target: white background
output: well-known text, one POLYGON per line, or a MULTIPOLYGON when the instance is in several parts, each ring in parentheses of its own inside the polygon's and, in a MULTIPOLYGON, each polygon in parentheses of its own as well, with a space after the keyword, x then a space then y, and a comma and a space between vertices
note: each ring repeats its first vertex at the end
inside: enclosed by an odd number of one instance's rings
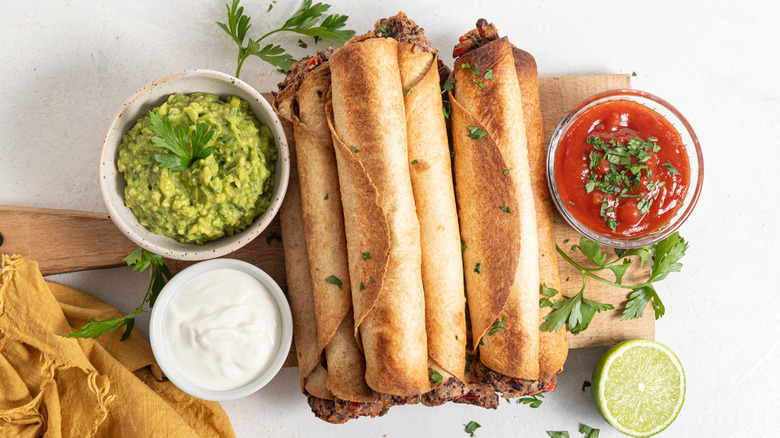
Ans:
MULTIPOLYGON (((737 6, 743 2, 474 1, 425 2, 418 1, 336 2, 332 11, 349 15, 348 27, 364 33, 377 19, 404 10, 422 26, 450 65, 452 45, 482 16, 495 23, 501 33, 536 57, 541 76, 551 76, 637 72, 633 87, 662 96, 686 115, 699 136, 705 155, 704 189, 697 209, 680 231, 691 244, 681 274, 674 274, 657 287, 668 312, 657 324, 657 339, 675 350, 687 371, 688 393, 680 416, 662 437, 778 435, 776 420, 780 407, 779 338, 776 258, 779 190, 776 176, 780 158, 780 83, 777 78, 780 55, 779 7, 773 2, 756 2, 751 6, 737 6)), ((97 190, 97 157, 104 132, 123 101, 137 89, 156 78, 185 69, 203 68, 235 73, 236 44, 213 23, 226 20, 223 0, 176 2, 147 0, 130 2, 94 1, 0 2, 0 204, 105 212, 97 190)), ((589 393, 580 389, 604 349, 572 350, 556 391, 537 409, 503 402, 496 412, 458 405, 435 408, 395 407, 382 419, 359 419, 338 427, 315 419, 298 389, 297 369, 285 369, 268 387, 245 399, 223 404, 239 436, 464 437, 463 424, 473 419, 482 424, 477 437, 546 436, 545 430, 569 430, 575 438, 580 422, 601 429, 601 437, 620 436, 599 417, 589 393)), ((98 296, 128 311, 142 298, 146 278, 124 267, 52 277, 98 296)), ((280 1, 267 13, 270 0, 243 1, 252 21, 251 37, 281 25, 301 3, 280 1)), ((256 58, 246 61, 241 78, 260 91, 272 91, 282 76, 256 58)), ((270 38, 299 58, 309 52, 297 47, 298 35, 278 34, 270 38)), ((147 318, 136 325, 146 333, 147 318)))

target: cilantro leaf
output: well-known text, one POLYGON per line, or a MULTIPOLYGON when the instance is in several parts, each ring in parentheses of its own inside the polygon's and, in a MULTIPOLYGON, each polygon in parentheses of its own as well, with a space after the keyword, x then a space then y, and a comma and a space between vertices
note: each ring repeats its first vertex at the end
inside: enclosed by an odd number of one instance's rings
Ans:
POLYGON ((500 320, 495 322, 491 325, 491 329, 488 331, 487 336, 491 336, 497 333, 505 330, 505 317, 500 320))
POLYGON ((454 77, 448 77, 444 82, 441 88, 442 89, 441 94, 445 93, 445 92, 453 90, 455 81, 454 77))
MULTIPOLYGON (((553 311, 544 317, 544 321, 540 327, 540 331, 545 331, 552 332, 560 330, 564 324, 568 324, 569 329, 573 334, 577 334, 586 329, 589 325, 595 313, 615 308, 611 305, 590 300, 583 298, 584 285, 578 294, 572 297, 564 297, 563 301, 558 300, 554 301, 552 305, 553 311)), ((541 302, 539 307, 543 307, 541 302)), ((553 295, 557 294, 557 290, 553 295)))
POLYGON ((665 279, 669 273, 681 271, 682 265, 679 260, 684 256, 689 244, 679 235, 679 231, 675 233, 655 245, 655 249, 654 262, 651 271, 649 282, 659 281, 665 279))

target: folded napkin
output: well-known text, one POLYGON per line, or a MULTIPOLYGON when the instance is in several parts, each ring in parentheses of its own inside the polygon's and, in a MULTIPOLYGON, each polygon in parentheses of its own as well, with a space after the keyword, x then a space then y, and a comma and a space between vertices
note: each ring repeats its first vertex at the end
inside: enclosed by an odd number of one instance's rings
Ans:
POLYGON ((118 310, 94 297, 69 287, 44 280, 35 262, 3 255, 0 264, 0 437, 196 437, 235 437, 229 419, 218 403, 201 400, 184 393, 163 377, 148 343, 136 329, 127 341, 120 341, 123 328, 98 339, 73 339, 60 336, 84 325, 90 317, 100 320, 122 316, 118 310))

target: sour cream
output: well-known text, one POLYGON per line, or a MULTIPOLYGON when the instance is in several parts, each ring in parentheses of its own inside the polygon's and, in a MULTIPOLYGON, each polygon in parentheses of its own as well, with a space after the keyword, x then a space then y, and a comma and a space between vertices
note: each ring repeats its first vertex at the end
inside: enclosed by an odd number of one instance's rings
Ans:
POLYGON ((185 379, 207 390, 223 391, 241 387, 257 379, 269 366, 275 357, 282 340, 282 319, 277 305, 269 290, 253 276, 237 270, 220 268, 198 274, 187 280, 178 290, 168 303, 163 322, 163 339, 171 364, 185 379))

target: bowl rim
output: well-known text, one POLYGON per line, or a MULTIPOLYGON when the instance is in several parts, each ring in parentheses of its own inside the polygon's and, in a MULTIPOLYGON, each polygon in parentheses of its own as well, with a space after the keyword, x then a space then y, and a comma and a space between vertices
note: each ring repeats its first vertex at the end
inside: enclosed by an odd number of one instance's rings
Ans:
MULTIPOLYGON (((290 169, 290 160, 288 142, 279 117, 262 94, 245 82, 226 73, 207 69, 189 69, 164 76, 148 83, 139 89, 123 103, 111 122, 103 138, 100 149, 98 165, 98 185, 101 198, 110 218, 115 224, 129 239, 142 248, 171 259, 196 261, 220 257, 236 251, 260 235, 277 215, 288 188, 290 169), (270 120, 269 127, 272 131, 277 144, 276 172, 279 172, 279 181, 275 185, 271 201, 267 209, 253 220, 253 223, 233 236, 242 236, 238 240, 217 247, 179 242, 167 236, 153 233, 174 245, 185 246, 184 250, 172 248, 150 241, 140 235, 122 219, 119 211, 124 210, 137 222, 137 218, 124 203, 124 193, 115 193, 110 189, 106 180, 112 166, 116 171, 116 151, 119 145, 109 146, 109 140, 114 132, 124 120, 123 116, 134 104, 140 98, 157 87, 183 76, 203 77, 218 80, 243 91, 256 100, 270 120), (120 198, 119 202, 111 199, 114 194, 120 198)), ((213 243, 232 236, 223 236, 205 244, 213 243)))
POLYGON ((153 353, 158 364, 169 380, 186 393, 205 400, 218 401, 234 400, 248 396, 265 386, 278 374, 287 359, 292 344, 293 332, 292 312, 287 299, 277 282, 268 274, 258 267, 242 260, 227 258, 219 258, 195 263, 176 274, 164 287, 160 293, 151 312, 149 324, 149 337, 153 353), (178 370, 169 356, 164 337, 164 323, 166 312, 171 301, 187 282, 198 275, 218 269, 226 269, 249 274, 266 287, 276 303, 280 318, 280 341, 273 359, 256 379, 242 386, 227 390, 216 390, 204 388, 183 376, 178 370))
MULTIPOLYGON (((704 177, 704 165, 702 149, 698 138, 692 127, 684 115, 667 101, 655 95, 645 91, 634 89, 613 89, 594 94, 583 100, 568 112, 558 124, 551 137, 547 151, 546 162, 547 168, 546 173, 549 190, 553 201, 558 211, 567 223, 584 236, 595 241, 599 241, 604 245, 615 248, 626 249, 634 249, 654 244, 673 234, 689 217, 697 204, 702 189, 704 177), (589 228, 576 219, 564 205, 557 188, 554 172, 555 156, 560 140, 577 117, 603 102, 615 101, 624 96, 630 98, 640 98, 649 100, 662 106, 679 120, 686 133, 690 136, 692 144, 685 144, 689 157, 695 155, 697 170, 695 177, 695 185, 691 193, 686 195, 687 205, 683 204, 684 209, 675 215, 667 225, 648 234, 625 238, 604 235, 589 228), (693 150, 691 154, 691 145, 693 150)), ((643 102, 635 102, 643 105, 643 102)))

